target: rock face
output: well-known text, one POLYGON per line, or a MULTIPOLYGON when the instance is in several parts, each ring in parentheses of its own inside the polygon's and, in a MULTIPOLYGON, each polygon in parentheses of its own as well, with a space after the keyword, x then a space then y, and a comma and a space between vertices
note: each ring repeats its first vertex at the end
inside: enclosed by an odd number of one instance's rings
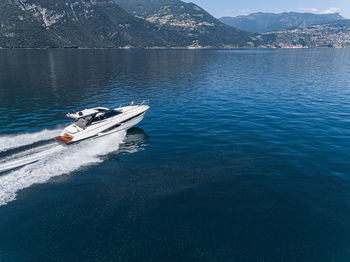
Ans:
POLYGON ((195 47, 252 47, 260 45, 259 41, 255 36, 255 34, 250 33, 234 28, 228 26, 212 16, 207 12, 198 6, 192 3, 186 3, 179 0, 115 0, 118 5, 119 5, 130 13, 147 21, 155 25, 159 28, 168 29, 182 34, 184 39, 190 39, 190 46, 195 47))
POLYGON ((19 47, 84 47, 89 48, 112 47, 135 48, 168 47, 235 47, 254 46, 257 40, 253 34, 234 29, 222 23, 194 4, 187 4, 177 0, 120 1, 124 9, 119 6, 115 0, 1 0, 0 5, 0 47, 6 48, 19 47))
POLYGON ((344 19, 339 13, 329 14, 321 14, 303 13, 287 12, 279 14, 265 13, 260 12, 258 13, 254 13, 246 16, 228 17, 223 17, 219 19, 228 25, 244 30, 252 32, 262 33, 271 31, 294 28, 304 26, 327 23, 344 19))
POLYGON ((342 20, 338 21, 324 24, 301 27, 295 29, 285 30, 281 30, 273 32, 266 33, 261 35, 262 40, 267 48, 313 48, 328 47, 341 48, 350 47, 350 20, 342 20))
MULTIPOLYGON (((185 3, 179 0, 0 0, 0 48, 29 47, 35 48, 54 47, 113 48, 151 48, 155 47, 176 48, 243 48, 255 47, 262 48, 288 48, 349 47, 350 37, 350 20, 344 20, 323 24, 299 27, 295 29, 287 29, 261 34, 249 33, 226 25, 193 3, 185 3)), ((341 16, 334 15, 326 18, 335 19, 341 16)), ((285 22, 285 26, 290 26, 293 24, 285 22)), ((318 18, 307 20, 316 22, 318 18)), ((304 19, 298 22, 306 23, 304 19)))
POLYGON ((160 29, 143 19, 137 18, 129 14, 121 8, 112 0, 2 0, 0 4, 0 47, 62 47, 67 46, 90 47, 133 47, 166 46, 171 43, 177 44, 176 37, 160 29))

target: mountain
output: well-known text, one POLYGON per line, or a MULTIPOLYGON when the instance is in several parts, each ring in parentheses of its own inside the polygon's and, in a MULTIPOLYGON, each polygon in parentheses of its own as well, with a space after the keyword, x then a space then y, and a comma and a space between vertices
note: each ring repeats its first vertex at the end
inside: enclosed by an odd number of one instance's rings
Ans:
POLYGON ((309 48, 332 47, 339 48, 350 47, 350 20, 341 20, 333 22, 317 25, 306 26, 293 29, 286 30, 286 29, 273 32, 264 33, 260 36, 262 41, 265 43, 265 48, 309 48))
POLYGON ((0 47, 63 47, 67 46, 88 47, 149 47, 158 46, 181 45, 183 40, 174 32, 170 32, 166 30, 162 30, 143 19, 137 18, 128 13, 111 0, 10 0, 1 0, 0 5, 0 47))
POLYGON ((228 25, 244 30, 252 32, 261 33, 272 31, 299 27, 326 23, 344 19, 339 13, 329 14, 319 14, 305 13, 287 12, 278 14, 268 13, 264 13, 260 12, 244 16, 230 17, 223 17, 219 19, 228 25))
POLYGON ((159 28, 171 30, 175 31, 191 41, 191 46, 196 47, 202 46, 219 47, 253 47, 259 45, 259 41, 255 36, 255 34, 246 32, 229 26, 223 23, 198 6, 192 3, 186 3, 179 0, 115 0, 117 4, 136 17, 142 18, 147 21, 155 25, 159 28))
MULTIPOLYGON (((198 6, 192 3, 185 3, 179 0, 0 0, 0 48, 29 47, 35 48, 52 47, 113 48, 181 48, 185 47, 194 48, 206 47, 217 48, 239 48, 243 47, 286 48, 303 47, 307 48, 322 47, 350 47, 350 20, 343 19, 338 21, 298 27, 294 29, 286 29, 260 34, 247 32, 227 25, 215 18, 198 6)), ((284 13, 288 18, 278 20, 280 25, 282 24, 286 27, 308 23, 315 23, 323 19, 335 19, 342 18, 339 14, 327 15, 322 16, 309 14, 284 13)), ((269 27, 273 29, 273 22, 266 21, 269 27)))
POLYGON ((116 48, 191 47, 243 47, 256 46, 256 42, 260 41, 253 34, 229 27, 210 15, 204 10, 193 4, 187 4, 177 0, 132 0, 128 1, 108 0, 0 0, 0 48, 27 47, 37 48, 48 47, 116 48), (123 4, 123 8, 117 4, 123 4))

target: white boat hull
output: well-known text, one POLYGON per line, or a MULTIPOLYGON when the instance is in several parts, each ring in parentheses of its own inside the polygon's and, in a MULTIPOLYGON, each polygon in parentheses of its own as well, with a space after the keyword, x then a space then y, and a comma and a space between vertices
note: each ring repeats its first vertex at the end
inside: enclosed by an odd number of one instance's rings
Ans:
POLYGON ((150 107, 146 105, 139 105, 135 106, 131 105, 133 106, 129 106, 116 109, 115 110, 123 112, 111 118, 99 121, 98 123, 93 123, 85 128, 81 128, 74 124, 71 125, 64 129, 60 136, 56 139, 66 144, 70 144, 91 138, 96 137, 104 136, 113 133, 122 131, 127 130, 136 125, 143 120, 144 116, 146 112, 150 107))

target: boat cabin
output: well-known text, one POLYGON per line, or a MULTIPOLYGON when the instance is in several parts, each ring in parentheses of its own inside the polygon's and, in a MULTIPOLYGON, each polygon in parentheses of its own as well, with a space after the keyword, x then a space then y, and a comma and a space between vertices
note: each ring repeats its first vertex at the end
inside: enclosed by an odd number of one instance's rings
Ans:
POLYGON ((85 129, 87 126, 95 124, 103 120, 113 117, 122 113, 121 111, 113 110, 111 110, 107 108, 100 107, 96 107, 96 108, 89 109, 85 109, 81 111, 77 112, 74 112, 70 114, 67 114, 67 118, 68 117, 75 119, 75 120, 74 124, 80 128, 85 129))

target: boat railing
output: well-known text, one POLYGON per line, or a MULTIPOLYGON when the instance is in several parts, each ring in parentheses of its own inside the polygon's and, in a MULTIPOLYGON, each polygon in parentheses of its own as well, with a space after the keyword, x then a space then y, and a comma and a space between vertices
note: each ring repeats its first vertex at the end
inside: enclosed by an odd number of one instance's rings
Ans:
POLYGON ((149 105, 150 103, 150 101, 148 100, 143 100, 139 101, 133 101, 129 103, 124 103, 120 104, 118 108, 129 106, 134 106, 149 105))

